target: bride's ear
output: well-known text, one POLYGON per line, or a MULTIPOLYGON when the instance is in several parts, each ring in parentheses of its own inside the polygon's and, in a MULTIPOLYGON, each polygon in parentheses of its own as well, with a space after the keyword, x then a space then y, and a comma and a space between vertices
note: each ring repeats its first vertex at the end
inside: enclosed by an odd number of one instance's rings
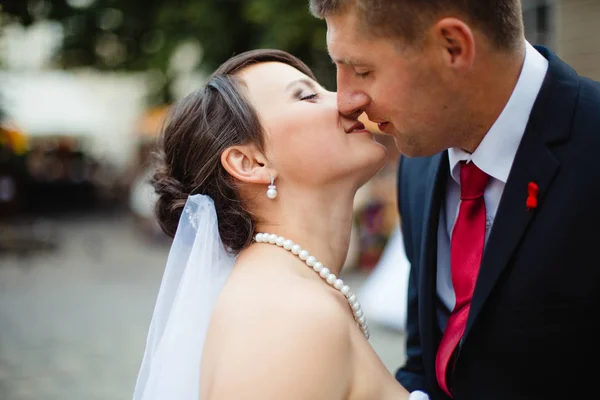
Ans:
POLYGON ((266 166, 267 161, 263 154, 253 146, 240 145, 242 146, 233 146, 226 149, 221 156, 221 162, 226 171, 236 179, 243 182, 261 184, 270 184, 270 171, 266 166))

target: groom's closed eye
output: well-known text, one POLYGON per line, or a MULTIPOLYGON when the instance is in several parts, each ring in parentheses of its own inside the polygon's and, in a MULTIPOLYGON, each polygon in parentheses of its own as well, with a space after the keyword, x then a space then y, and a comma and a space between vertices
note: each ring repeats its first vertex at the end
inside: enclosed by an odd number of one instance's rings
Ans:
POLYGON ((363 72, 355 71, 355 76, 362 79, 367 78, 371 73, 371 71, 367 71, 363 72))
POLYGON ((366 78, 370 76, 372 72, 372 67, 366 62, 361 60, 348 58, 344 58, 334 59, 332 57, 332 61, 338 71, 341 67, 345 67, 351 69, 355 77, 362 79, 366 78))

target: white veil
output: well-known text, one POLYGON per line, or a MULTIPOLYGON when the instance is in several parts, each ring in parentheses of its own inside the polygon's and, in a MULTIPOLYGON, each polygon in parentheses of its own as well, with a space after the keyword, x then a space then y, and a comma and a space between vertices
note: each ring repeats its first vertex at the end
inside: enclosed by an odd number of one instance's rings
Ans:
POLYGON ((175 237, 171 247, 150 326, 144 355, 132 400, 163 400, 167 399, 192 400, 199 400, 200 365, 207 329, 216 300, 233 268, 235 257, 227 252, 220 238, 214 204, 210 197, 203 195, 193 195, 188 198, 181 216, 175 237))

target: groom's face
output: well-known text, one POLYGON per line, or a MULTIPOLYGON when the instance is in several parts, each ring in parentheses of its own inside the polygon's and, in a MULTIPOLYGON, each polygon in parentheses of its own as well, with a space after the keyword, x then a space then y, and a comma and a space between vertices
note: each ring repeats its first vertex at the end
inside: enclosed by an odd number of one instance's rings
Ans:
POLYGON ((339 111, 345 115, 355 115, 365 112, 370 120, 379 124, 380 130, 395 137, 399 150, 406 156, 422 156, 431 155, 450 147, 450 139, 447 133, 452 131, 451 114, 456 115, 459 101, 445 75, 437 49, 426 44, 419 46, 404 45, 397 39, 371 35, 353 11, 325 18, 328 26, 327 43, 330 55, 337 67, 337 98, 339 111))

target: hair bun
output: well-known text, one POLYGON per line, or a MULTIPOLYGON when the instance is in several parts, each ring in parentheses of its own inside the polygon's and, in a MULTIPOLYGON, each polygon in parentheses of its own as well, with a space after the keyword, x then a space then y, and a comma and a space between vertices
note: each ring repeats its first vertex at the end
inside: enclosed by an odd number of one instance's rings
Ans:
POLYGON ((189 194, 185 189, 183 184, 172 175, 169 166, 164 163, 164 157, 159 157, 156 164, 155 171, 150 181, 153 186, 157 195, 155 207, 155 213, 161 228, 168 236, 174 237, 176 232, 179 221, 189 194))

